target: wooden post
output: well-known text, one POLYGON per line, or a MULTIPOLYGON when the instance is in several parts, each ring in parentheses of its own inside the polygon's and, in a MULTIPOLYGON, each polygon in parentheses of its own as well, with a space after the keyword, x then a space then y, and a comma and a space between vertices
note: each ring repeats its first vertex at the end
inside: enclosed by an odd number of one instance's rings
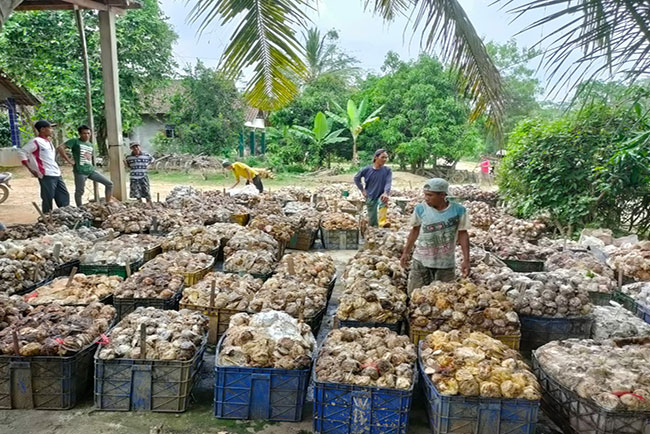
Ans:
POLYGON ((618 289, 620 292, 623 285, 623 272, 620 268, 618 271, 618 277, 617 281, 618 285, 618 289))
POLYGON ((45 216, 41 209, 36 203, 37 202, 32 202, 32 204, 35 208, 39 214, 45 224, 46 222, 47 224, 45 216))
POLYGON ((127 199, 125 171, 123 164, 124 154, 122 147, 122 124, 117 57, 117 49, 115 25, 116 15, 109 7, 109 11, 99 11, 99 23, 102 71, 105 99, 105 112, 110 171, 111 179, 114 184, 114 196, 119 200, 127 199))
POLYGON ((14 351, 16 355, 20 355, 19 348, 19 343, 17 333, 15 329, 12 332, 12 337, 14 349, 14 351))
MULTIPOLYGON (((94 120, 92 104, 92 100, 90 76, 85 29, 83 17, 81 10, 75 4, 75 14, 76 22, 81 41, 82 55, 84 70, 85 85, 86 107, 88 114, 88 125, 91 131, 91 142, 93 146, 92 163, 95 167, 95 143, 96 145, 94 120)), ((98 183, 93 180, 93 186, 94 200, 99 203, 99 196, 98 183)))
POLYGON ((145 359, 146 357, 146 326, 145 324, 141 324, 140 331, 140 359, 145 359))
POLYGON ((66 284, 66 287, 69 287, 72 283, 74 277, 77 272, 77 267, 73 267, 69 275, 68 280, 66 284))
POLYGON ((215 280, 212 280, 211 285, 211 290, 209 304, 209 306, 212 310, 214 307, 214 302, 216 290, 216 277, 215 280))

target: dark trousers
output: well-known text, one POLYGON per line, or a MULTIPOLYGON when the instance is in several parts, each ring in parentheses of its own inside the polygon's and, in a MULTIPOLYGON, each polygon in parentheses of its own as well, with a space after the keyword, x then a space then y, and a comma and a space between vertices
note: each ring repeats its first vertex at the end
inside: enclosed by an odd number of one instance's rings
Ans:
POLYGON ((52 211, 52 199, 56 202, 57 207, 61 208, 69 205, 69 194, 65 184, 61 176, 44 176, 39 179, 40 188, 42 203, 42 208, 43 214, 52 211))
MULTIPOLYGON (((258 176, 260 175, 256 175, 252 180, 253 185, 257 188, 260 193, 264 192, 263 191, 263 185, 260 177, 258 176)), ((250 184, 249 180, 248 182, 247 180, 246 185, 250 184)))

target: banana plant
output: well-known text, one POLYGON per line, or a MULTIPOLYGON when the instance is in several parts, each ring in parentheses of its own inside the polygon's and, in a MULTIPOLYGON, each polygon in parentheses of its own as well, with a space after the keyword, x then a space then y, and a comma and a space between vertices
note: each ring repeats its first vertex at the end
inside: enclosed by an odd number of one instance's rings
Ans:
POLYGON ((347 103, 347 110, 343 110, 343 108, 334 101, 333 104, 340 114, 337 114, 327 111, 326 114, 336 121, 344 125, 351 133, 353 141, 353 162, 356 166, 359 162, 358 158, 357 143, 358 137, 368 125, 379 120, 378 116, 384 106, 383 105, 370 114, 369 116, 365 117, 368 107, 368 103, 367 98, 364 98, 358 107, 352 99, 349 99, 347 103))
POLYGON ((318 112, 315 117, 313 129, 300 126, 291 126, 297 135, 310 141, 313 145, 312 149, 319 155, 322 151, 328 145, 344 142, 348 140, 348 138, 339 136, 345 129, 340 129, 332 131, 331 126, 324 113, 318 112))

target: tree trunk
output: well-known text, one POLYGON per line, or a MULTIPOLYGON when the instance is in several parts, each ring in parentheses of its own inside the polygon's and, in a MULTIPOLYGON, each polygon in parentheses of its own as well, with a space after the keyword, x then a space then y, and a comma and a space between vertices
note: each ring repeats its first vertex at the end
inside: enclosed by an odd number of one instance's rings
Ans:
POLYGON ((357 139, 355 135, 354 134, 352 135, 353 141, 353 153, 352 157, 353 163, 356 167, 357 166, 359 162, 357 150, 357 139))

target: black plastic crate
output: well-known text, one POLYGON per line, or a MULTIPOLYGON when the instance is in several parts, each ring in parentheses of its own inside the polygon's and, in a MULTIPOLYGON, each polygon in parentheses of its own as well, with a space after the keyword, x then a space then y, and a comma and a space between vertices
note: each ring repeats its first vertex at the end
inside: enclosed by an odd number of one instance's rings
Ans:
POLYGON ((565 434, 647 434, 650 429, 650 412, 608 411, 585 399, 563 386, 543 370, 533 352, 532 359, 533 370, 539 380, 543 393, 542 401, 544 410, 562 429, 565 434))
MULTIPOLYGON (((303 369, 283 369, 222 366, 215 362, 214 414, 217 418, 232 419, 254 419, 274 421, 302 421, 303 410, 309 382, 310 367, 303 369)), ((216 353, 218 358, 222 343, 220 342, 216 353)))
POLYGON ((358 229, 346 230, 329 230, 322 228, 320 230, 322 243, 325 249, 346 250, 357 250, 359 247, 359 233, 358 229))
POLYGON ((24 295, 34 291, 39 288, 52 282, 54 276, 50 276, 34 284, 22 289, 15 292, 14 295, 24 295))
POLYGON ((95 407, 100 410, 117 411, 128 411, 183 412, 188 409, 191 392, 200 372, 206 347, 206 337, 192 359, 185 361, 171 361, 140 359, 122 359, 102 360, 98 358, 100 347, 95 354, 94 397, 95 407))
POLYGON ((402 330, 402 321, 395 323, 385 323, 369 322, 365 322, 349 320, 338 320, 339 328, 348 327, 354 327, 358 328, 362 327, 375 328, 379 328, 383 327, 400 334, 402 330))
POLYGON ((92 344, 73 355, 64 357, 58 356, 38 356, 26 357, 10 355, 0 355, 0 409, 40 409, 63 410, 73 408, 86 392, 92 380, 93 357, 97 344, 92 344))
POLYGON ((432 432, 439 434, 447 434, 454 433, 463 434, 467 433, 480 434, 534 434, 537 425, 540 401, 531 401, 520 399, 514 399, 455 396, 440 395, 431 379, 424 372, 420 355, 421 345, 418 345, 418 369, 420 373, 420 383, 422 384, 427 401, 426 407, 432 432))
POLYGON ((53 277, 65 277, 69 276, 73 268, 77 267, 78 270, 80 265, 80 260, 72 260, 74 261, 69 261, 60 265, 56 267, 53 277))
POLYGON ((287 248, 291 249, 307 251, 312 248, 314 244, 318 234, 318 229, 314 230, 299 229, 299 230, 295 232, 291 238, 288 243, 287 248))
POLYGON ((516 272, 540 272, 544 270, 544 261, 534 261, 516 260, 499 258, 512 270, 516 272))
POLYGON ((520 347, 522 351, 529 352, 549 342, 557 340, 563 340, 571 338, 587 339, 590 337, 593 320, 592 316, 586 316, 562 318, 530 316, 520 314, 519 317, 521 325, 521 343, 520 347))
POLYGON ((117 320, 120 320, 137 309, 139 307, 152 307, 165 310, 178 310, 180 300, 182 296, 183 284, 181 287, 173 296, 168 299, 154 298, 124 298, 114 297, 113 302, 114 307, 116 308, 117 320))

